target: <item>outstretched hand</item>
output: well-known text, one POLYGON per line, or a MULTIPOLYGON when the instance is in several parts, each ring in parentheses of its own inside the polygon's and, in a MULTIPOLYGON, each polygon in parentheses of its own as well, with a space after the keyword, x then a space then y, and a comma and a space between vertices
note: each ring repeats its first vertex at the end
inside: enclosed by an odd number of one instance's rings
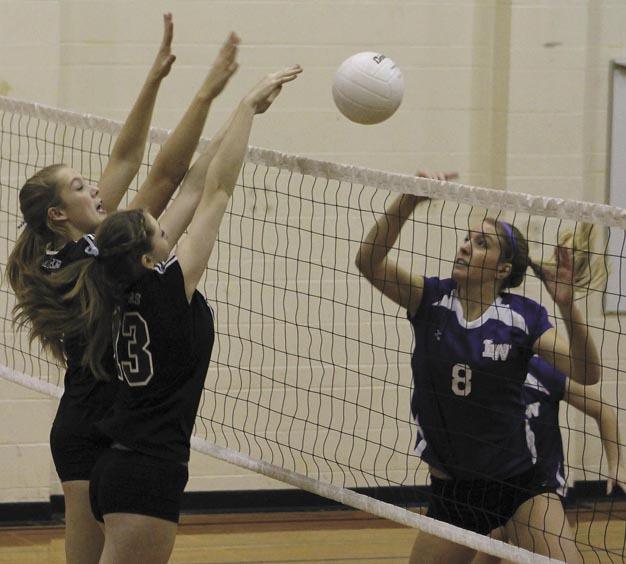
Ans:
POLYGON ((457 179, 459 175, 457 172, 432 172, 420 169, 416 172, 415 176, 419 177, 426 178, 443 181, 447 181, 457 179))
POLYGON ((172 15, 170 12, 163 14, 163 38, 156 57, 151 69, 150 73, 154 80, 161 80, 168 75, 175 60, 176 60, 176 56, 171 53, 171 46, 173 38, 173 26, 172 15))
POLYGON ((244 99, 244 103, 249 104, 254 110, 255 114, 259 114, 266 111, 281 92, 283 84, 290 82, 296 79, 303 69, 298 65, 294 65, 281 70, 267 75, 252 89, 244 99))
POLYGON ((207 97, 213 98, 219 95, 238 68, 238 64, 236 61, 240 39, 234 32, 231 32, 222 46, 205 80, 201 90, 207 97))

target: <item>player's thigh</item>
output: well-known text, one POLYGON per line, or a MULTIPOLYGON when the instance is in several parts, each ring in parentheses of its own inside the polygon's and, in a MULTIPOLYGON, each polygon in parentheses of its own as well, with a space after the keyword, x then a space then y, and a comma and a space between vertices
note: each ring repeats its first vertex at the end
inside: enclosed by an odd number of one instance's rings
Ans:
POLYGON ((89 492, 90 482, 87 480, 74 480, 62 482, 64 497, 66 521, 76 522, 76 526, 84 525, 89 527, 93 526, 99 529, 98 524, 93 515, 91 509, 89 492))
POLYGON ((562 504, 557 495, 544 493, 528 500, 521 505, 506 525, 506 531, 511 542, 523 548, 543 555, 573 563, 582 562, 581 556, 575 544, 573 531, 565 515, 562 504))
POLYGON ((80 563, 98 562, 104 542, 103 529, 94 517, 90 507, 89 492, 89 482, 84 480, 62 482, 65 504, 65 539, 66 557, 69 564, 80 563))
MULTIPOLYGON (((506 561, 504 561, 498 557, 494 556, 481 552, 477 551, 475 556, 471 562, 474 564, 501 564, 506 561)), ((506 542, 507 540, 506 532, 503 526, 493 530, 489 535, 490 538, 501 541, 506 542)))
POLYGON ((100 564, 112 564, 122 562, 126 564, 143 564, 147 562, 152 564, 167 563, 174 546, 177 529, 177 524, 171 521, 143 515, 122 513, 111 513, 104 516, 105 528, 105 544, 100 564))
POLYGON ((453 542, 430 534, 419 530, 413 545, 410 560, 410 564, 428 564, 432 563, 440 564, 443 562, 450 564, 465 564, 471 561, 476 552, 474 549, 453 542))

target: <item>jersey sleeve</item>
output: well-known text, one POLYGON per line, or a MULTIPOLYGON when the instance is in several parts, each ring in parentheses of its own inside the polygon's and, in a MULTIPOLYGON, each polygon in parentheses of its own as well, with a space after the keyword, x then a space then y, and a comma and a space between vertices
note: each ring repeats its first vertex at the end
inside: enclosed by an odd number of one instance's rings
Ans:
POLYGON ((563 399, 565 392, 565 388, 566 376, 547 361, 535 354, 530 360, 528 368, 528 373, 536 379, 539 385, 544 387, 549 393, 551 398, 555 401, 559 401, 563 399))
POLYGON ((189 303, 187 300, 183 273, 177 258, 174 254, 168 260, 156 265, 154 269, 144 277, 141 286, 143 286, 140 291, 145 292, 149 295, 152 306, 157 308, 166 315, 177 313, 181 311, 186 311, 189 307, 189 303))
POLYGON ((545 307, 531 300, 529 300, 531 307, 528 308, 527 319, 526 319, 530 344, 531 346, 549 329, 553 327, 548 317, 548 313, 545 307))
POLYGON ((422 291, 422 298, 419 306, 414 316, 409 312, 406 313, 409 320, 414 319, 421 319, 426 315, 433 303, 439 300, 442 296, 450 293, 454 287, 454 283, 452 279, 441 279, 437 277, 424 277, 424 281, 422 291))

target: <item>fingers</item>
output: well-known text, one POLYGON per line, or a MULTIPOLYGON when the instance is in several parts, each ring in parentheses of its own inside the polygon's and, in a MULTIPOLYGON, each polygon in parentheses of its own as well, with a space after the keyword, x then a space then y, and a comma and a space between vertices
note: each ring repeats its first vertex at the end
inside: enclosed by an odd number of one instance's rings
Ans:
POLYGON ((282 72, 282 83, 287 82, 295 79, 298 75, 302 73, 303 70, 300 65, 296 64, 289 67, 282 72))
POLYGON ((169 12, 163 14, 163 23, 164 27, 163 32, 163 37, 161 47, 164 48, 170 48, 173 40, 173 21, 172 14, 169 12))
POLYGON ((220 55, 224 60, 229 61, 234 60, 238 50, 238 46, 240 42, 240 39, 235 32, 231 32, 224 43, 220 51, 220 55))
POLYGON ((607 478, 607 486, 606 491, 607 495, 611 495, 611 494, 613 491, 615 485, 615 481, 613 478, 609 478, 608 480, 607 478))
POLYGON ((279 94, 281 86, 286 83, 295 80, 302 71, 302 68, 298 65, 293 65, 282 70, 268 75, 263 79, 259 85, 259 95, 265 98, 277 90, 275 97, 279 94))
POLYGON ((459 176, 457 172, 432 172, 425 170, 420 169, 414 174, 418 177, 426 178, 443 181, 447 181, 455 179, 459 176))

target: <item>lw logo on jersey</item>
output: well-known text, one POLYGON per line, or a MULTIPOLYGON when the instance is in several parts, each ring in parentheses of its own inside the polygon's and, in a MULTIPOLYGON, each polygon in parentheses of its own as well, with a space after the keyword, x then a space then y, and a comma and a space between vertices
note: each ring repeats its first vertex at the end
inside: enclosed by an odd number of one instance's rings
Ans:
POLYGON ((509 353, 511 349, 511 344, 500 343, 494 344, 493 340, 487 339, 483 341, 484 349, 482 355, 483 358, 489 358, 495 361, 506 361, 508 357, 509 353))

